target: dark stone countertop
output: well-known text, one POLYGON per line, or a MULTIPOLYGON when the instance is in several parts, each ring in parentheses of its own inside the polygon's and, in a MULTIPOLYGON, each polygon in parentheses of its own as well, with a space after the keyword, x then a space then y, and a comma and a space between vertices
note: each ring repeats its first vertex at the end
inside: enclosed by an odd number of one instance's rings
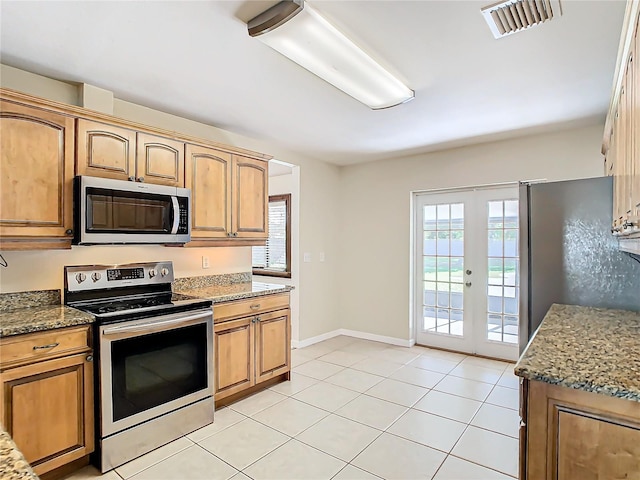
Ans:
POLYGON ((567 387, 636 401, 640 401, 640 312, 553 304, 540 326, 516 365, 515 374, 521 377, 567 387))
POLYGON ((32 291, 0 294, 0 338, 9 336, 93 323, 94 316, 60 304, 60 290, 45 290, 43 291, 32 291))

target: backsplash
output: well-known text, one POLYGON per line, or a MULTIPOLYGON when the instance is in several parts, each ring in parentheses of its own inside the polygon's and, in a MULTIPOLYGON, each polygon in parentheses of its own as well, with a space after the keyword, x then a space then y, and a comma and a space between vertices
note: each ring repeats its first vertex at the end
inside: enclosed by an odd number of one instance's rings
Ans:
POLYGON ((0 311, 10 310, 17 308, 26 308, 61 304, 61 290, 41 290, 39 291, 29 291, 14 293, 6 293, 0 294, 0 311))
POLYGON ((247 283, 252 281, 252 272, 243 272, 238 273, 215 275, 197 276, 191 277, 177 278, 173 283, 173 290, 176 291, 200 288, 211 286, 223 286, 241 283, 247 283))
POLYGON ((143 246, 115 245, 113 246, 75 246, 70 250, 26 251, 3 251, 2 253, 8 264, 8 268, 0 268, 0 293, 6 293, 39 290, 64 289, 63 275, 64 266, 77 265, 101 265, 158 261, 173 261, 175 277, 215 276, 251 271, 251 247, 211 247, 203 248, 181 247, 167 247, 155 245, 143 246), (210 269, 202 269, 202 256, 209 258, 210 269))

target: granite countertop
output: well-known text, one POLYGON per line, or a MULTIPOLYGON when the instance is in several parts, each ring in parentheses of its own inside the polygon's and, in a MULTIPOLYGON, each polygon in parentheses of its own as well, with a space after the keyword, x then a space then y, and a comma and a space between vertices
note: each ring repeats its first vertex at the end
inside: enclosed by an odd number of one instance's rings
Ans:
POLYGON ((553 304, 515 367, 515 374, 521 377, 567 387, 636 401, 640 401, 640 312, 553 304))
POLYGON ((0 426, 0 478, 4 480, 38 480, 38 476, 33 471, 30 466, 21 453, 8 433, 0 426))
POLYGON ((291 286, 253 282, 244 282, 225 285, 208 285, 195 288, 178 287, 177 292, 185 295, 209 299, 215 304, 223 302, 257 297, 267 295, 287 292, 293 289, 291 286))
POLYGON ((35 291, 0 294, 0 338, 15 335, 93 323, 94 316, 60 304, 60 290, 45 290, 43 291, 35 291))

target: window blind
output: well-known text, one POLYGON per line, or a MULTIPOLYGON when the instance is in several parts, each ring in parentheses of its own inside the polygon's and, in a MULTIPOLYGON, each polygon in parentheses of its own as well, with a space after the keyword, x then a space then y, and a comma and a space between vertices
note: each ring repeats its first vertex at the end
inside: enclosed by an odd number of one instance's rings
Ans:
POLYGON ((287 203, 284 199, 283 200, 269 201, 268 212, 268 221, 269 235, 265 246, 257 246, 252 248, 252 260, 253 268, 283 272, 288 271, 287 260, 287 203))

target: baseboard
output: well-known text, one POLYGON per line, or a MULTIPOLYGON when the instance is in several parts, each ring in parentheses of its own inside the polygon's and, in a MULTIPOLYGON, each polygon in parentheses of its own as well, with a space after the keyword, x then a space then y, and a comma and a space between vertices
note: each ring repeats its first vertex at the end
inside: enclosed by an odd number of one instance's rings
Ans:
POLYGON ((292 340, 292 348, 303 348, 337 336, 341 335, 340 329, 332 331, 302 340, 292 340))
POLYGON ((412 346, 411 340, 397 338, 395 337, 386 336, 365 332, 346 329, 340 329, 339 334, 368 340, 375 341, 388 344, 397 346, 408 347, 412 346))
POLYGON ((415 339, 408 340, 365 332, 346 329, 338 329, 300 341, 292 340, 292 348, 303 348, 337 336, 342 335, 368 340, 384 343, 397 346, 410 347, 415 344, 415 339))

